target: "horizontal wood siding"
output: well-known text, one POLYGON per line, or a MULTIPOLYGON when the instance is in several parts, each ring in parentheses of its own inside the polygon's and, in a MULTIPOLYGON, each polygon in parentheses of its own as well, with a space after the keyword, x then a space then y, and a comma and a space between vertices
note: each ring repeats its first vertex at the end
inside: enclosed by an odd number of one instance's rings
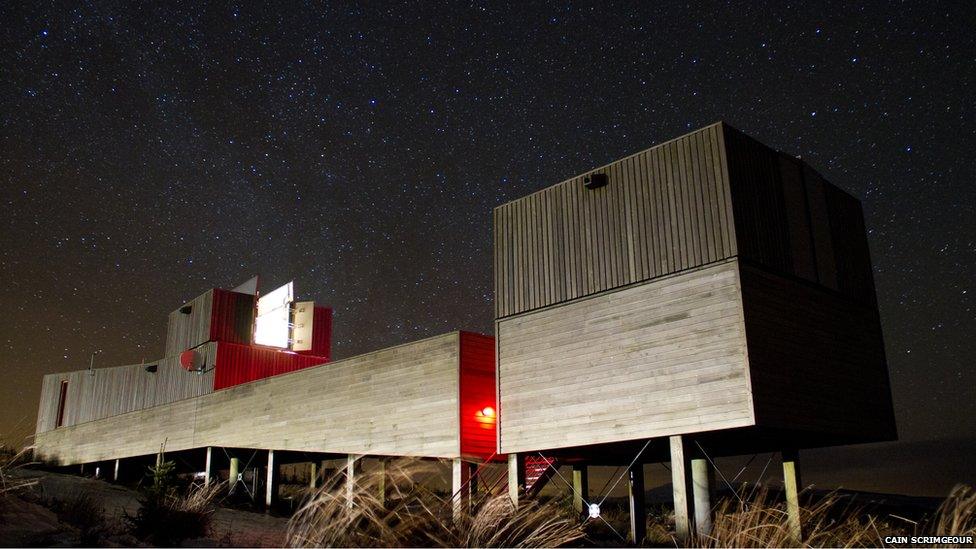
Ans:
POLYGON ((743 321, 736 264, 730 261, 565 304, 497 321, 500 410, 500 452, 510 453, 638 439, 753 425, 743 321))
POLYGON ((171 451, 208 446, 216 446, 362 454, 455 457, 459 456, 458 403, 458 333, 452 333, 229 388, 199 397, 109 418, 39 433, 36 438, 38 454, 68 464, 155 453, 164 440, 171 451))
POLYGON ((197 348, 209 368, 202 374, 188 372, 181 367, 178 356, 170 357, 149 363, 106 368, 101 368, 48 375, 44 377, 38 412, 37 433, 55 429, 60 383, 64 380, 68 381, 68 387, 63 425, 69 426, 156 406, 213 392, 214 377, 212 368, 215 363, 217 348, 215 343, 209 343, 197 348), (156 364, 158 370, 154 373, 146 372, 146 365, 156 364))
POLYGON ((895 431, 887 368, 884 354, 879 316, 875 309, 803 281, 769 273, 757 267, 743 265, 741 275, 747 338, 757 424, 764 427, 810 431, 850 437, 858 441, 892 439, 895 431))
POLYGON ((715 124, 592 171, 608 175, 610 184, 595 190, 585 189, 582 175, 496 208, 494 215, 496 318, 501 318, 725 259, 736 253, 730 194, 724 160, 722 125, 715 124))

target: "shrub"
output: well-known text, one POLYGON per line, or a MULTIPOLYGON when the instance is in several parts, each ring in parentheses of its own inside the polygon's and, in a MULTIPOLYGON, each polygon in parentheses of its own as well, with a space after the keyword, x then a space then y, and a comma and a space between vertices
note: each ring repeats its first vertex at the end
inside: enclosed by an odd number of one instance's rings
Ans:
POLYGON ((214 510, 214 502, 223 488, 223 483, 213 483, 205 487, 191 486, 186 492, 180 493, 175 486, 175 464, 164 460, 161 453, 157 465, 149 468, 152 484, 146 489, 144 497, 140 501, 141 505, 135 516, 124 516, 131 526, 133 535, 138 538, 160 546, 175 546, 187 539, 204 537, 209 534, 214 510))
POLYGON ((61 499, 53 499, 49 501, 47 506, 58 515, 59 520, 78 529, 80 537, 79 541, 82 546, 94 546, 99 545, 104 536, 109 533, 110 529, 105 516, 104 510, 99 501, 88 493, 77 493, 61 499))

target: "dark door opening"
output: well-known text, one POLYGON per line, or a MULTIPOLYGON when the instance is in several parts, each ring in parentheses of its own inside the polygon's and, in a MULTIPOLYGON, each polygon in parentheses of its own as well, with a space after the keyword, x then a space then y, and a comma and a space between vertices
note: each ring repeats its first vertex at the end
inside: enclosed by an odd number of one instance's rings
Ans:
POLYGON ((67 392, 68 384, 67 380, 61 381, 57 415, 55 428, 61 427, 63 425, 67 392))

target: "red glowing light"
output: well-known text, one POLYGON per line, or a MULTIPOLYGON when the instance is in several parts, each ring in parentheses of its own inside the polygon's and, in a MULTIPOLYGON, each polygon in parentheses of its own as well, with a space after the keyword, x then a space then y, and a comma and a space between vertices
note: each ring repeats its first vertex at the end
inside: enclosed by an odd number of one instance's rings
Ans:
POLYGON ((481 414, 486 417, 495 417, 495 411, 493 407, 487 406, 481 410, 481 414))

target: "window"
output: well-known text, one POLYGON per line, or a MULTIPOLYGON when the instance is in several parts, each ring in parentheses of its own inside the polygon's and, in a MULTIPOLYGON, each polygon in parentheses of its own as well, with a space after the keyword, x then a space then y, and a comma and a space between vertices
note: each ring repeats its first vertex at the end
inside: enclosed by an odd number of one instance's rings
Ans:
POLYGON ((61 427, 63 425, 68 384, 68 380, 62 380, 60 386, 60 393, 58 403, 58 408, 55 428, 61 427))

